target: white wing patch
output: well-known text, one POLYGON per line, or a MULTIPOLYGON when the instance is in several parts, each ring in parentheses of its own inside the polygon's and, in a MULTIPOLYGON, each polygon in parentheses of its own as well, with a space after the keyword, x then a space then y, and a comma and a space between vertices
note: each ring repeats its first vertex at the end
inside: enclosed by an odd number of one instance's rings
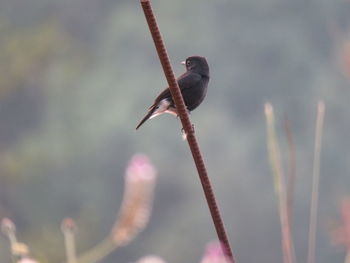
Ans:
POLYGON ((178 116, 177 112, 175 108, 172 107, 167 110, 165 112, 172 115, 177 116, 178 116))
POLYGON ((170 102, 166 99, 164 99, 160 101, 156 107, 156 109, 150 118, 151 119, 167 111, 170 105, 170 102))

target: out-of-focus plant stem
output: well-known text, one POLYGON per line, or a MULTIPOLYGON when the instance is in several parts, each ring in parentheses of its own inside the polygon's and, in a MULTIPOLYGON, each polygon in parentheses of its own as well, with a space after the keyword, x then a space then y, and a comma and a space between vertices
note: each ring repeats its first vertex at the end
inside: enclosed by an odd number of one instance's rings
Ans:
POLYGON ((286 185, 281 162, 280 151, 275 130, 275 122, 273 108, 270 103, 265 103, 265 110, 267 133, 267 144, 270 162, 274 183, 274 187, 276 194, 278 198, 279 206, 279 211, 281 227, 282 236, 283 260, 284 263, 295 263, 295 257, 293 241, 291 231, 289 215, 287 206, 286 185))
POLYGON ((156 179, 156 169, 150 161, 147 156, 140 154, 135 154, 127 166, 125 178, 125 189, 121 207, 120 209, 113 228, 108 236, 94 247, 77 258, 77 263, 93 263, 98 262, 119 247, 127 245, 136 237, 139 232, 143 230, 148 223, 152 208, 155 183, 156 179))
POLYGON ((105 257, 115 250, 118 246, 116 243, 114 243, 111 237, 108 237, 102 241, 97 245, 84 254, 78 257, 77 262, 80 263, 93 263, 98 262, 105 257))
POLYGON ((318 205, 319 188, 320 166, 320 162, 322 139, 323 127, 325 111, 325 105, 322 100, 318 102, 317 113, 316 126, 315 131, 314 154, 312 181, 311 203, 310 212, 309 231, 308 250, 308 256, 307 263, 315 263, 315 258, 316 236, 317 221, 318 205))
POLYGON ((65 218, 62 223, 61 228, 62 231, 64 236, 65 245, 67 262, 70 263, 77 263, 76 256, 76 255, 75 234, 76 230, 75 222, 70 218, 65 218))
POLYGON ((348 249, 346 254, 345 263, 350 263, 350 249, 348 249))
POLYGON ((287 138, 288 146, 288 168, 286 192, 287 192, 287 202, 288 216, 290 223, 291 230, 292 228, 293 203, 296 175, 296 157, 295 146, 294 142, 292 129, 291 129, 289 120, 285 117, 285 125, 284 126, 287 138))

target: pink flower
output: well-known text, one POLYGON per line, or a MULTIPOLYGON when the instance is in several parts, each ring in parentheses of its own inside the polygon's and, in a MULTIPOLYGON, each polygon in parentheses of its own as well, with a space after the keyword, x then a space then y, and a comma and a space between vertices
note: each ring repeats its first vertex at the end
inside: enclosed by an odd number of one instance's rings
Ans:
POLYGON ((224 253, 224 246, 219 242, 212 242, 207 245, 204 255, 202 259, 201 263, 231 263, 231 261, 224 253))
POLYGON ((156 175, 156 170, 146 155, 136 154, 131 159, 126 170, 125 183, 125 190, 119 215, 111 233, 114 243, 118 245, 125 245, 135 238, 138 233, 143 230, 148 223, 152 207, 154 190, 156 175))
POLYGON ((141 181, 154 180, 155 178, 156 172, 154 167, 147 156, 142 154, 135 154, 130 161, 126 170, 126 174, 127 180, 132 181, 141 181))
POLYGON ((167 263, 164 260, 157 256, 153 255, 148 255, 150 256, 146 256, 138 260, 136 263, 167 263))
POLYGON ((3 218, 1 221, 1 229, 3 233, 7 235, 12 234, 14 234, 16 230, 14 223, 8 218, 3 218))
POLYGON ((19 263, 38 263, 38 261, 36 261, 30 258, 23 258, 18 261, 16 262, 19 263))

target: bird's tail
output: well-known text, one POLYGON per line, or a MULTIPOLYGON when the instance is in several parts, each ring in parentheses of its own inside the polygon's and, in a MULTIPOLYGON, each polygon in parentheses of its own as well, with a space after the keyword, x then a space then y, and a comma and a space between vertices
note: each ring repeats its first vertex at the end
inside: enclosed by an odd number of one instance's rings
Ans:
POLYGON ((156 109, 156 107, 152 107, 154 108, 151 108, 144 118, 142 119, 138 125, 137 124, 136 130, 145 122, 152 117, 153 114, 156 109))

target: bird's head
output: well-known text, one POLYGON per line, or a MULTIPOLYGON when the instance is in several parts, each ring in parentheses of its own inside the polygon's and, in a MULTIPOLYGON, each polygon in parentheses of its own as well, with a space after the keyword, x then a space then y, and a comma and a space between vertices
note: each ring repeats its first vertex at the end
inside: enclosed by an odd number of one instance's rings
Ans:
POLYGON ((190 56, 192 57, 188 57, 185 61, 181 62, 182 64, 186 66, 187 71, 189 71, 197 73, 203 76, 205 76, 209 77, 209 67, 205 57, 197 56, 190 56))

